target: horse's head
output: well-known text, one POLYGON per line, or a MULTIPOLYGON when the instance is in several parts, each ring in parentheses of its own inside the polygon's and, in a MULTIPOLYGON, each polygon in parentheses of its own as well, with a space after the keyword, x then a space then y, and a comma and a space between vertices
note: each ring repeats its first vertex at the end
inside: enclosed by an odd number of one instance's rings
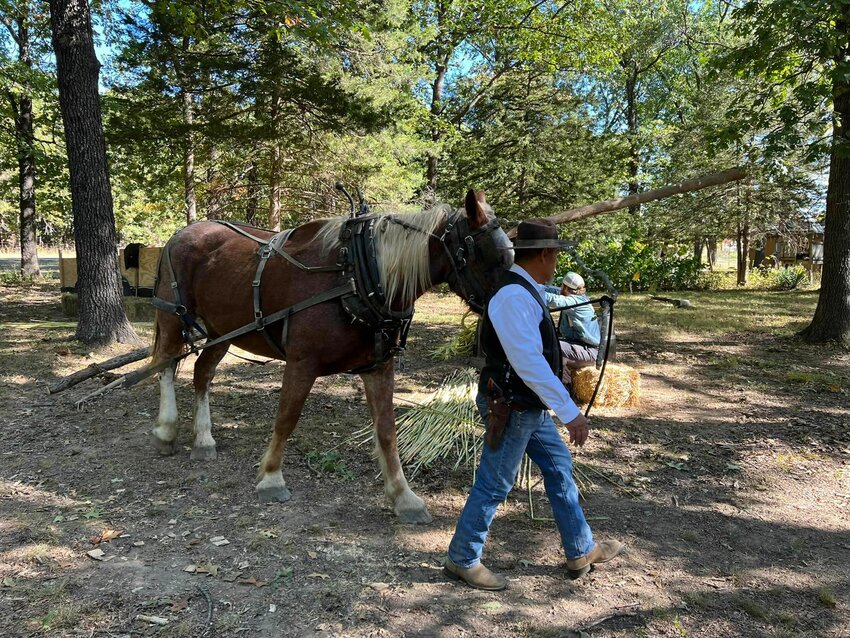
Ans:
POLYGON ((448 278, 448 284, 453 291, 464 299, 475 312, 481 313, 487 300, 494 292, 503 270, 510 267, 513 261, 512 244, 486 200, 483 191, 476 193, 469 189, 466 196, 463 209, 459 210, 449 223, 444 234, 444 242, 452 262, 452 268, 448 278))

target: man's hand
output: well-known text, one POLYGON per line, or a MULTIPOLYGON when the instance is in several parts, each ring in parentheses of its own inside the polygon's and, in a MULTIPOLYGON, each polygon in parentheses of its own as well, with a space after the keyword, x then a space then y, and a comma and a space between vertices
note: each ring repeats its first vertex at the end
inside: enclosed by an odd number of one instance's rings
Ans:
POLYGON ((589 421, 583 414, 579 413, 573 420, 565 424, 570 434, 570 443, 574 443, 579 447, 583 445, 587 439, 589 432, 589 421))

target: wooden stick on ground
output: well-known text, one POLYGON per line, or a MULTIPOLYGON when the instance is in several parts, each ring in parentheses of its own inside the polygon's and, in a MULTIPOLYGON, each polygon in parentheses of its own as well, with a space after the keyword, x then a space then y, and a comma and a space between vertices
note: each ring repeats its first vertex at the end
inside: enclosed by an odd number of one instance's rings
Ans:
POLYGON ((105 372, 146 358, 151 355, 151 347, 145 347, 113 358, 100 363, 94 363, 61 379, 56 383, 48 388, 49 394, 55 394, 74 386, 83 381, 96 376, 105 372))

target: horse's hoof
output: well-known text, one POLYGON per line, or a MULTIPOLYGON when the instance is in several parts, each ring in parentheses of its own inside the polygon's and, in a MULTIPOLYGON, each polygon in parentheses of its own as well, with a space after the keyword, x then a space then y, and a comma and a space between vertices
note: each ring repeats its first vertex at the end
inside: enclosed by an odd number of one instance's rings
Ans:
POLYGON ((159 455, 164 456, 170 456, 174 455, 177 450, 177 445, 176 441, 165 441, 155 438, 155 446, 159 455))
POLYGON ((398 511, 396 513, 402 523, 411 524, 428 524, 432 522, 432 517, 426 508, 416 509, 398 511))
POLYGON ((279 502, 283 503, 291 499, 291 492, 285 487, 267 487, 265 488, 257 488, 256 490, 259 501, 262 504, 266 504, 279 502))
POLYGON ((216 460, 217 456, 216 446, 208 446, 206 447, 193 447, 190 456, 191 460, 206 461, 216 460))

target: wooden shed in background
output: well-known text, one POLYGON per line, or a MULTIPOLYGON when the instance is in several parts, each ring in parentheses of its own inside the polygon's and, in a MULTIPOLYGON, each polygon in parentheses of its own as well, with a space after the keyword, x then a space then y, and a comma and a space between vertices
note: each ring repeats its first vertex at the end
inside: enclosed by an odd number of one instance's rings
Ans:
POLYGON ((767 232, 759 244, 759 248, 749 250, 751 267, 765 267, 782 268, 800 265, 808 270, 811 278, 818 278, 821 274, 823 259, 824 226, 812 216, 800 216, 799 218, 786 220, 782 225, 767 232))

